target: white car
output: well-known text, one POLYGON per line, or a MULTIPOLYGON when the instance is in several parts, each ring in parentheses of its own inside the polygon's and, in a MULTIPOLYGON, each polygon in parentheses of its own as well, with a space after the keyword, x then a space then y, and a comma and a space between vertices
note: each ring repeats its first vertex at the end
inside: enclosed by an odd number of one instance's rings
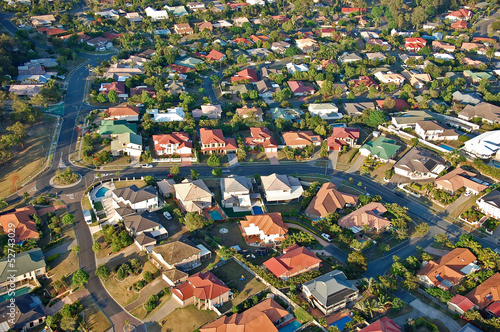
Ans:
POLYGON ((332 240, 332 239, 330 235, 326 233, 322 233, 321 236, 326 240, 329 242, 333 241, 332 240))
POLYGON ((172 218, 171 214, 167 211, 163 212, 164 217, 168 220, 171 220, 172 218))
POLYGON ((145 164, 140 167, 144 168, 151 168, 154 166, 151 164, 145 164))
POLYGON ((469 197, 467 196, 471 196, 471 192, 468 191, 464 193, 464 196, 469 197))

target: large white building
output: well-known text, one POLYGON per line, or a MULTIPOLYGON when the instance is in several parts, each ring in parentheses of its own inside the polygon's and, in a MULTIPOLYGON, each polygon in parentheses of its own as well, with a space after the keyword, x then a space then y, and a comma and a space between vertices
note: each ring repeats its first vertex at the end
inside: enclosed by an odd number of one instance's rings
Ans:
POLYGON ((148 110, 147 113, 151 115, 152 115, 154 121, 157 122, 167 122, 180 121, 184 121, 185 113, 183 110, 183 107, 173 107, 175 108, 166 109, 168 110, 164 111, 156 109, 148 110))
POLYGON ((490 131, 473 138, 466 142, 463 148, 465 151, 479 158, 488 159, 493 157, 498 160, 500 160, 500 129, 495 131, 490 131))
POLYGON ((477 202, 479 208, 483 213, 496 219, 500 219, 500 191, 496 190, 495 190, 480 198, 477 202))
POLYGON ((310 104, 308 109, 311 114, 314 115, 318 116, 325 120, 338 120, 343 118, 343 114, 341 113, 336 105, 332 103, 319 103, 317 104, 310 104))
POLYGON ((165 10, 155 10, 155 9, 151 7, 147 7, 145 10, 146 15, 151 18, 152 21, 157 21, 165 19, 169 18, 168 17, 168 12, 165 10))

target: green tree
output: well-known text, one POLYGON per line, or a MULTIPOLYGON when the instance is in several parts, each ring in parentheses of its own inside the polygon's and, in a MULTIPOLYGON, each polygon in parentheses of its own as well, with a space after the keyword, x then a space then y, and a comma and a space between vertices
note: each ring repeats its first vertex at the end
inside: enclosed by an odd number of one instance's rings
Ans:
POLYGON ((95 275, 100 278, 100 279, 105 280, 110 276, 110 271, 107 265, 101 265, 99 266, 98 266, 95 272, 95 275))
POLYGON ((382 111, 378 110, 371 110, 368 117, 366 121, 366 125, 371 126, 369 127, 377 128, 379 125, 384 123, 385 121, 385 115, 382 111))
POLYGON ((199 172, 197 170, 193 169, 191 169, 190 173, 191 173, 190 175, 192 180, 197 180, 199 176, 199 172))
POLYGON ((76 245, 72 247, 71 250, 71 251, 75 253, 79 253, 80 251, 80 246, 78 245, 76 245))
POLYGON ((72 279, 72 281, 73 285, 78 286, 82 286, 84 285, 88 282, 89 278, 89 274, 82 269, 80 269, 74 273, 72 279))
POLYGON ((354 273, 359 274, 366 272, 367 268, 367 263, 366 258, 361 252, 357 251, 353 251, 352 253, 348 255, 348 259, 347 260, 348 266, 354 273))
POLYGON ((221 177, 222 175, 222 169, 220 168, 214 168, 212 171, 212 175, 216 177, 221 177))
POLYGON ((207 165, 211 167, 219 167, 220 165, 220 160, 216 153, 212 153, 207 162, 207 165))
POLYGON ((107 98, 105 94, 101 92, 100 92, 96 98, 96 101, 100 103, 105 103, 107 102, 107 98))
POLYGON ((3 197, 2 199, 1 197, 0 202, 0 211, 3 211, 8 205, 8 204, 3 197))
POLYGON ((328 145, 326 140, 325 139, 322 143, 319 155, 321 158, 325 158, 328 157, 329 153, 328 145))
POLYGON ((92 249, 94 252, 98 252, 101 251, 101 247, 100 243, 96 242, 92 245, 92 249))
POLYGON ((118 95, 116 91, 114 90, 112 90, 108 92, 108 98, 110 102, 114 103, 118 102, 118 95))
POLYGON ((177 177, 178 176, 180 172, 180 168, 177 166, 172 166, 169 171, 169 174, 175 177, 177 177))
POLYGON ((199 214, 194 212, 191 212, 187 213, 184 219, 186 227, 191 231, 194 231, 201 228, 205 226, 205 223, 202 216, 199 214))
POLYGON ((67 213, 67 214, 63 216, 62 220, 63 224, 73 224, 75 220, 75 218, 73 214, 69 213, 67 213))

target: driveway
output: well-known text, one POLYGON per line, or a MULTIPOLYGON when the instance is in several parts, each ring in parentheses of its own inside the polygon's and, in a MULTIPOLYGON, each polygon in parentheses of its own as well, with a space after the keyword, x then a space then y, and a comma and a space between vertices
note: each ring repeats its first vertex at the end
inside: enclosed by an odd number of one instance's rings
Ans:
POLYGON ((331 168, 334 170, 336 169, 336 165, 338 160, 339 152, 340 151, 330 151, 329 155, 329 159, 331 164, 331 168))
POLYGON ((235 153, 229 153, 227 154, 229 167, 230 167, 238 165, 238 161, 237 156, 235 153))
POLYGON ((448 206, 444 212, 447 214, 449 214, 452 212, 472 197, 468 196, 465 196, 463 193, 461 196, 456 199, 453 203, 448 206))
POLYGON ((350 168, 345 172, 347 173, 354 173, 359 170, 359 169, 364 163, 367 157, 359 155, 353 164, 351 164, 350 168))
POLYGON ((278 153, 276 152, 266 152, 266 156, 267 156, 272 166, 273 165, 279 165, 278 153))
POLYGON ((59 253, 60 254, 62 254, 70 250, 73 246, 77 245, 77 241, 75 238, 73 241, 69 241, 62 244, 44 253, 46 254, 43 254, 47 257, 49 257, 59 253))
POLYGON ((150 317, 146 320, 143 322, 148 326, 155 323, 163 323, 162 320, 163 319, 167 316, 173 311, 178 308, 181 307, 180 303, 178 302, 172 297, 150 317))
POLYGON ((424 303, 420 299, 416 299, 410 303, 409 303, 413 308, 421 313, 421 316, 426 316, 432 319, 437 319, 441 321, 446 326, 447 326, 450 331, 457 331, 462 327, 458 323, 449 316, 434 308, 424 303))
POLYGON ((137 299, 131 303, 124 307, 128 311, 129 311, 144 303, 148 300, 151 295, 155 295, 157 294, 162 290, 167 287, 169 287, 168 283, 161 278, 163 277, 159 277, 154 280, 148 285, 146 287, 142 289, 137 299))

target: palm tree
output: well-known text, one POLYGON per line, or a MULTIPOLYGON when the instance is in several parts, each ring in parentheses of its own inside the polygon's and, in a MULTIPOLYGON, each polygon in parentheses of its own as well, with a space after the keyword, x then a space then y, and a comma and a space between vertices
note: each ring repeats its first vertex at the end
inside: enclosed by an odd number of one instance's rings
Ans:
POLYGON ((360 283, 360 287, 363 288, 365 288, 365 291, 370 294, 371 294, 375 283, 375 279, 372 277, 368 278, 363 278, 360 283))

